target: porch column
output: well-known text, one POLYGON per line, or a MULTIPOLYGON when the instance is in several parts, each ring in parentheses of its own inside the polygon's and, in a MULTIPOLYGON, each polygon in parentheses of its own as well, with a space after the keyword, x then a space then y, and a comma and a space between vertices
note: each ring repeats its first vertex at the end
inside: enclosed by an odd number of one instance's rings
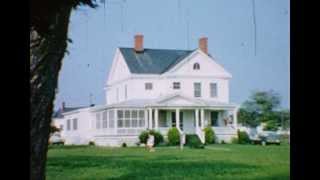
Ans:
POLYGON ((159 117, 159 110, 157 109, 155 109, 155 128, 157 131, 158 127, 159 121, 158 123, 159 117))
POLYGON ((200 127, 199 126, 199 110, 197 109, 195 109, 195 122, 196 120, 195 125, 196 123, 196 128, 200 127))
POLYGON ((201 129, 204 129, 204 109, 201 109, 201 129))
POLYGON ((152 130, 152 108, 150 108, 149 111, 149 126, 148 124, 150 130, 151 128, 152 130))
POLYGON ((236 107, 233 112, 233 124, 236 129, 237 127, 237 117, 238 111, 238 107, 236 107))
POLYGON ((176 128, 180 129, 180 109, 176 109, 176 128))

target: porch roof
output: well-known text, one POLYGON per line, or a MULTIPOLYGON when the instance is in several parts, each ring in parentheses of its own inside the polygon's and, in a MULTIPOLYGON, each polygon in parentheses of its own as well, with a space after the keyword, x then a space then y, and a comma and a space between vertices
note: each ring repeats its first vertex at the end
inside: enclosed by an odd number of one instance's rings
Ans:
POLYGON ((173 95, 161 97, 156 99, 140 99, 124 101, 119 103, 116 103, 108 105, 97 106, 91 109, 94 111, 97 111, 106 109, 117 108, 149 108, 147 107, 154 108, 210 108, 214 109, 216 108, 221 109, 225 109, 236 108, 238 105, 231 103, 227 103, 209 100, 191 98, 178 94, 173 94, 173 95))

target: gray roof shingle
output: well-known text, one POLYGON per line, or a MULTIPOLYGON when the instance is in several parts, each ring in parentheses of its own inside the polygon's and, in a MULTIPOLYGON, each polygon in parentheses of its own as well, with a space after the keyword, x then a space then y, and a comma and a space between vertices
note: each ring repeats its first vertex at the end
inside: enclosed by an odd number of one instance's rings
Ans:
POLYGON ((194 51, 195 50, 180 50, 158 49, 146 49, 142 52, 137 53, 133 48, 126 48, 123 47, 119 48, 127 64, 131 73, 142 74, 161 74, 165 72, 173 67, 182 60, 194 51))

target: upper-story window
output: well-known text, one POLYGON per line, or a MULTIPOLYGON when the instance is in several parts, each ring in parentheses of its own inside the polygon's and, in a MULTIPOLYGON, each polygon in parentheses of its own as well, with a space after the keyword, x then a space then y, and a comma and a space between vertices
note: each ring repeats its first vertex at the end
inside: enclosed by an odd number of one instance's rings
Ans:
POLYGON ((145 83, 145 90, 152 90, 153 86, 153 84, 151 83, 145 83))
POLYGON ((217 97, 217 92, 218 94, 217 89, 217 83, 210 83, 210 96, 213 97, 217 97))
POLYGON ((197 83, 199 82, 195 83, 194 84, 194 97, 201 97, 201 83, 197 83))
POLYGON ((173 82, 173 89, 180 89, 180 82, 173 82))
POLYGON ((127 85, 125 85, 125 99, 127 99, 127 85))
POLYGON ((199 70, 200 68, 200 64, 198 63, 194 63, 193 68, 195 70, 199 70))

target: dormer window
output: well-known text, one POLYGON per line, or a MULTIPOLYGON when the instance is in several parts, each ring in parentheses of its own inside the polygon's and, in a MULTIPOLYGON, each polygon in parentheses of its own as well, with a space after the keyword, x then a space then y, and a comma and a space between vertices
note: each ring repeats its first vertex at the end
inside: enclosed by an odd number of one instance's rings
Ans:
POLYGON ((193 66, 194 71, 195 70, 199 70, 200 68, 200 64, 199 63, 195 63, 193 66))

